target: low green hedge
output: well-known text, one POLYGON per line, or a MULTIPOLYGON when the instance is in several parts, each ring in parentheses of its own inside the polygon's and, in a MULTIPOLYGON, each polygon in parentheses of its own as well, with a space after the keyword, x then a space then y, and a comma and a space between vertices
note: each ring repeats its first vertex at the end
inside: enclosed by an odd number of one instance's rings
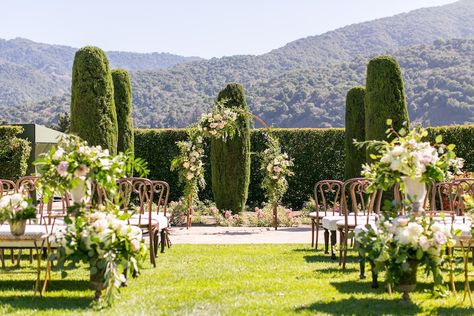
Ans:
POLYGON ((18 126, 0 126, 0 178, 3 179, 16 180, 20 177, 25 175, 28 165, 28 161, 31 151, 30 143, 25 139, 21 139, 15 136, 23 131, 23 128, 18 126))
MULTIPOLYGON (((274 129, 274 134, 279 137, 282 147, 294 160, 294 169, 295 175, 289 179, 289 189, 283 201, 284 205, 297 209, 312 195, 314 185, 318 180, 327 179, 343 179, 344 169, 344 129, 320 129, 308 128, 306 129, 274 129)), ((178 174, 169 170, 171 161, 179 152, 174 142, 186 139, 185 129, 136 129, 135 134, 135 151, 137 156, 145 159, 149 164, 151 178, 167 181, 171 187, 171 200, 176 200, 181 196, 182 186, 178 184, 178 174)), ((474 125, 468 126, 454 126, 429 128, 430 138, 434 139, 435 135, 443 134, 443 142, 447 144, 453 143, 457 146, 456 151, 458 155, 466 160, 465 166, 467 170, 474 170, 474 125)), ((262 130, 251 131, 251 179, 247 204, 251 207, 258 206, 265 201, 264 194, 260 186, 262 179, 262 174, 259 170, 260 158, 258 154, 266 148, 262 130)), ((212 194, 210 186, 210 169, 208 157, 205 158, 206 170, 205 176, 208 186, 201 193, 200 199, 212 199, 212 194)))

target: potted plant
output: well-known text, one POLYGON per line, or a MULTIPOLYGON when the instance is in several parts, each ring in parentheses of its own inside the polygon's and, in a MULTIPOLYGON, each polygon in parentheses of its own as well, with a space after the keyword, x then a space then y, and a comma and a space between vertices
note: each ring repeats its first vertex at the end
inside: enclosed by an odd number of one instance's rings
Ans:
POLYGON ((24 234, 27 220, 36 219, 36 208, 32 203, 30 199, 26 199, 21 193, 15 193, 17 194, 7 195, 3 196, 0 200, 0 222, 8 221, 10 228, 11 233, 16 236, 20 236, 24 234))
POLYGON ((126 272, 131 272, 132 276, 137 276, 139 271, 139 262, 148 253, 142 239, 142 233, 139 227, 129 225, 127 221, 129 214, 120 214, 118 207, 111 204, 95 208, 78 208, 74 220, 66 216, 65 220, 67 224, 65 230, 57 232, 55 236, 55 241, 59 246, 57 254, 58 260, 58 266, 63 272, 63 277, 67 275, 65 270, 76 266, 80 262, 88 264, 90 268, 90 283, 91 289, 95 290, 95 299, 101 307, 110 305, 120 286, 126 282, 126 272), (100 299, 101 293, 105 288, 106 292, 104 299, 100 299))

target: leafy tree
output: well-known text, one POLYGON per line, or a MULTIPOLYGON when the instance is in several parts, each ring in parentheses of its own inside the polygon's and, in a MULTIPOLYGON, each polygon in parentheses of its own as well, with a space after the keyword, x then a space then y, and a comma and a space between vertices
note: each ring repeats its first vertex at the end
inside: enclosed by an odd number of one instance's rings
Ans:
POLYGON ((100 145, 104 148, 108 148, 113 155, 117 152, 117 118, 114 101, 114 92, 112 78, 108 60, 104 52, 99 48, 90 46, 86 46, 78 50, 75 55, 72 73, 71 104, 71 122, 70 131, 85 140, 91 145, 100 145))
POLYGON ((132 113, 132 97, 131 82, 129 74, 125 69, 116 69, 112 71, 112 76, 114 87, 114 97, 117 116, 118 129, 117 152, 124 152, 131 148, 132 152, 134 148, 134 139, 132 113))
MULTIPOLYGON (((225 141, 218 139, 212 139, 210 155, 211 165, 212 189, 216 206, 221 210, 230 210, 235 213, 239 213, 243 211, 248 197, 248 189, 250 181, 250 139, 249 118, 241 115, 238 119, 239 128, 238 133, 234 137, 225 141)), ((241 108, 248 111, 248 107, 243 87, 235 83, 231 83, 218 93, 217 101, 224 104, 225 107, 234 107, 241 108)))
POLYGON ((360 177, 362 164, 366 162, 366 154, 364 150, 355 146, 352 140, 365 141, 365 107, 364 103, 365 93, 365 87, 353 87, 347 94, 346 99, 345 128, 345 171, 344 175, 345 179, 360 177))

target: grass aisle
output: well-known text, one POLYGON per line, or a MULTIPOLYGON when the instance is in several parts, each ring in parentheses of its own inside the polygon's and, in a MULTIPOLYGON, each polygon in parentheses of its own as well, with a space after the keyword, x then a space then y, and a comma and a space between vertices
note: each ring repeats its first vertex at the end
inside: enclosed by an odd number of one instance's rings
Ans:
MULTIPOLYGON (((147 265, 138 279, 130 281, 129 286, 121 291, 121 298, 113 308, 101 311, 101 315, 283 315, 291 314, 302 315, 324 314, 345 315, 417 314, 464 315, 474 314, 474 309, 468 307, 468 302, 462 303, 462 275, 456 277, 459 294, 445 299, 433 299, 429 291, 431 281, 420 274, 416 292, 411 295, 416 305, 408 305, 401 302, 399 292, 389 297, 382 289, 374 290, 370 288, 370 280, 358 281, 358 266, 351 257, 347 272, 342 272, 334 261, 320 251, 315 252, 306 245, 176 245, 158 258, 158 266, 154 269, 147 265)), ((96 314, 88 306, 94 293, 88 289, 88 270, 79 268, 62 281, 59 272, 53 273, 53 280, 44 299, 33 298, 34 266, 30 266, 23 260, 25 268, 0 270, 0 314, 35 315, 61 315, 96 314)))

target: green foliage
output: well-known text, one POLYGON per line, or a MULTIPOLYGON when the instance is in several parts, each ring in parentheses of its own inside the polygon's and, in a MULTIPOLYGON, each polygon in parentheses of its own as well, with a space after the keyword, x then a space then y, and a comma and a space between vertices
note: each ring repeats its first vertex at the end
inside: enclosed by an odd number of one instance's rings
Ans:
POLYGON ((90 46, 86 46, 78 50, 75 55, 72 73, 71 104, 71 121, 70 132, 77 135, 86 141, 91 145, 98 145, 108 149, 113 154, 117 154, 117 116, 114 101, 114 90, 111 73, 108 60, 104 52, 99 48, 90 46))
POLYGON ((17 135, 24 130, 18 126, 0 126, 0 178, 3 179, 16 180, 20 177, 25 175, 28 165, 28 160, 30 156, 31 150, 30 144, 27 140, 18 138, 17 135))
POLYGON ((365 104, 364 106, 365 91, 365 87, 354 87, 347 93, 346 100, 345 127, 345 137, 344 146, 346 155, 345 156, 345 164, 344 179, 360 177, 362 168, 362 164, 366 162, 366 156, 364 148, 357 148, 354 144, 354 140, 361 141, 365 141, 365 104))
POLYGON ((403 123, 409 121, 403 80, 400 68, 397 61, 393 57, 387 56, 380 56, 373 59, 368 63, 367 72, 365 102, 365 126, 366 140, 385 140, 387 127, 386 122, 388 119, 392 119, 394 129, 398 131, 403 127, 403 123))
MULTIPOLYGON (((240 116, 237 120, 238 131, 234 137, 224 140, 215 138, 211 139, 210 160, 211 161, 212 189, 215 202, 219 210, 229 210, 235 213, 239 213, 244 210, 248 196, 248 189, 250 181, 250 135, 249 118, 245 116, 240 116)), ((248 111, 248 108, 243 88, 241 85, 234 83, 229 84, 218 94, 217 101, 223 103, 225 107, 230 108, 232 107, 241 108, 248 111)))
POLYGON ((114 98, 117 117, 118 132, 117 145, 117 152, 125 152, 128 150, 134 150, 134 142, 132 112, 132 99, 131 80, 127 71, 123 69, 116 69, 112 71, 112 76, 114 87, 114 98))
MULTIPOLYGON (((294 162, 293 171, 295 175, 288 179, 289 185, 287 193, 283 199, 283 204, 294 209, 298 209, 312 196, 314 185, 318 180, 329 179, 344 179, 343 173, 345 157, 344 148, 344 129, 273 129, 272 133, 279 138, 282 149, 292 157, 294 162)), ((186 129, 135 129, 135 141, 136 156, 147 160, 150 171, 148 178, 164 180, 171 185, 170 201, 177 201, 182 195, 184 186, 178 182, 178 173, 170 170, 171 160, 179 154, 179 150, 175 142, 187 140, 186 129)), ((442 135, 444 143, 456 145, 455 151, 457 156, 465 159, 465 169, 474 171, 474 149, 471 144, 474 137, 474 125, 468 126, 455 126, 428 128, 430 142, 434 142, 435 135, 442 135)), ((261 206, 265 199, 264 192, 261 187, 264 174, 260 171, 261 159, 261 153, 267 148, 264 130, 255 129, 251 131, 252 154, 251 159, 251 175, 247 205, 251 207, 261 206)), ((207 152, 204 161, 206 167, 205 174, 206 183, 210 183, 209 151, 207 152)), ((200 193, 200 200, 212 200, 212 193, 209 186, 200 193)))

